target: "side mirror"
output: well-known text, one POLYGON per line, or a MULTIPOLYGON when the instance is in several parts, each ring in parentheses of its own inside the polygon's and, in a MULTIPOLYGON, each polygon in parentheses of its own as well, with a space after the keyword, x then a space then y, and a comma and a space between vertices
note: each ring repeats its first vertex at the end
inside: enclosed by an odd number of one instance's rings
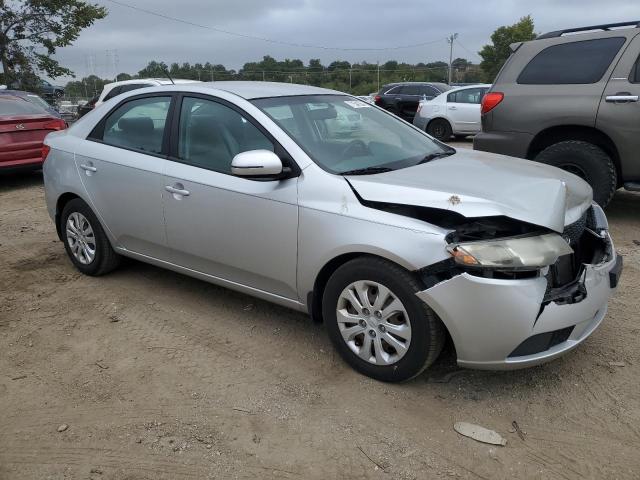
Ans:
POLYGON ((233 159, 231 165, 231 173, 237 176, 246 177, 276 177, 282 174, 283 168, 281 159, 274 153, 268 150, 252 150, 237 154, 233 159))

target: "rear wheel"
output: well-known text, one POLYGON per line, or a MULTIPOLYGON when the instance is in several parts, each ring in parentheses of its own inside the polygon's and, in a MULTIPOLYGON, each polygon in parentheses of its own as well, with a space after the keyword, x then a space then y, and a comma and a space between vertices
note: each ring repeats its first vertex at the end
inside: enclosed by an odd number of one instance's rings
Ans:
POLYGON ((451 138, 452 134, 452 130, 451 126, 447 120, 441 119, 435 119, 429 123, 427 129, 427 133, 441 141, 447 141, 451 138))
POLYGON ((78 270, 87 275, 94 276, 103 275, 115 269, 120 264, 120 256, 115 253, 97 218, 86 203, 77 197, 66 204, 61 215, 61 230, 63 234, 65 249, 71 261, 78 270))
POLYGON ((571 140, 557 143, 546 148, 536 156, 534 160, 563 169, 580 177, 589 183, 593 190, 594 201, 604 207, 610 202, 617 188, 617 175, 615 166, 609 155, 598 146, 584 141, 571 140))
POLYGON ((421 289, 416 280, 409 272, 388 261, 373 257, 362 257, 346 263, 335 271, 327 283, 323 297, 323 316, 330 338, 343 359, 359 372, 378 380, 392 382, 405 381, 418 375, 438 357, 444 342, 444 327, 433 311, 415 295, 421 289))

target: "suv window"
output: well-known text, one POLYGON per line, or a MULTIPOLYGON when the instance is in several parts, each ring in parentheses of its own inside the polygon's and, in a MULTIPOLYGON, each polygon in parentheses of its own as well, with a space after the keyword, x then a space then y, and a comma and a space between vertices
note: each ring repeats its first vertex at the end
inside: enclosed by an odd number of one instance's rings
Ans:
POLYGON ((423 93, 423 87, 418 85, 404 85, 402 88, 401 93, 405 95, 422 95, 423 93))
POLYGON ((483 97, 487 90, 486 88, 476 88, 474 89, 468 89, 462 90, 448 94, 447 98, 447 102, 452 103, 457 103, 480 104, 483 97))
POLYGON ((428 97, 433 97, 438 96, 441 92, 435 88, 430 86, 421 86, 420 89, 420 95, 424 95, 428 97))
POLYGON ((394 86, 385 92, 385 94, 390 95, 396 94, 400 94, 402 91, 403 86, 394 86))
POLYGON ((194 166, 224 173, 231 173, 231 161, 236 154, 251 150, 262 149, 274 151, 274 145, 260 130, 235 110, 220 103, 198 98, 185 97, 182 103, 179 124, 178 155, 180 160, 194 166))
POLYGON ((629 79, 630 83, 640 83, 640 55, 633 66, 629 79))
POLYGON ((130 149, 137 150, 147 153, 161 153, 165 124, 171 101, 171 97, 150 97, 130 101, 120 106, 106 118, 104 126, 103 142, 110 145, 130 149))
POLYGON ((103 102, 105 102, 118 95, 122 92, 122 86, 117 86, 110 90, 104 98, 103 102))
POLYGON ((579 41, 551 46, 543 50, 534 57, 523 70, 518 78, 517 83, 522 84, 591 84, 599 81, 626 40, 623 36, 610 38, 579 41))

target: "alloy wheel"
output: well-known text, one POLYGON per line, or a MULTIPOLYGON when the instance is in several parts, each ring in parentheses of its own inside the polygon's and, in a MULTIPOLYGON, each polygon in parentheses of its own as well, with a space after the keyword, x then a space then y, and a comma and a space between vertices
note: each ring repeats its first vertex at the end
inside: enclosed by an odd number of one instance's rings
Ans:
POLYGON ((411 339, 411 325, 407 311, 401 301, 390 289, 379 283, 371 281, 358 281, 350 284, 343 290, 339 297, 336 310, 336 316, 340 332, 347 346, 360 358, 372 364, 384 366, 393 364, 399 361, 408 351, 411 339))
POLYGON ((90 264, 95 258, 97 245, 94 232, 89 222, 85 216, 78 212, 74 212, 69 215, 66 224, 66 238, 72 254, 77 261, 84 265, 90 264))

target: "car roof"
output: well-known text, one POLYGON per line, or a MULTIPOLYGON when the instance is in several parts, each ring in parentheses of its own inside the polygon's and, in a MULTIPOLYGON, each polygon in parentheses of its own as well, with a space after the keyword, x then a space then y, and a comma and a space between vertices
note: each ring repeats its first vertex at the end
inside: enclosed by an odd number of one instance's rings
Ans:
POLYGON ((467 85, 455 87, 443 93, 447 93, 447 94, 455 92, 460 90, 464 90, 472 88, 489 88, 493 85, 491 84, 471 84, 467 85))
MULTIPOLYGON (((202 93, 211 93, 212 90, 224 91, 238 96, 248 100, 260 98, 282 97, 287 96, 320 95, 347 95, 346 93, 328 89, 307 85, 273 82, 251 81, 214 81, 216 82, 196 83, 188 85, 189 92, 198 91, 202 93)), ((184 88, 184 86, 174 85, 163 85, 164 89, 171 90, 184 88)))

